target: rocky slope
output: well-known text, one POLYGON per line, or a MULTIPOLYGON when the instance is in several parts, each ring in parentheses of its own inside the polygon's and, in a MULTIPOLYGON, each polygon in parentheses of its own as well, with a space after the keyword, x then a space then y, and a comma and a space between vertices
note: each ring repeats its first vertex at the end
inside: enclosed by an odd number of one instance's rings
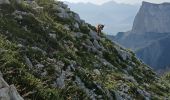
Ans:
POLYGON ((127 32, 122 32, 118 33, 118 35, 114 37, 112 37, 112 40, 114 40, 121 44, 122 45, 135 51, 138 57, 144 61, 144 62, 152 67, 156 70, 165 69, 165 67, 170 67, 169 55, 170 55, 169 51, 168 51, 170 48, 167 44, 169 44, 170 42, 168 39, 170 36, 170 32, 169 28, 170 24, 170 16, 168 12, 170 11, 170 3, 157 4, 153 4, 145 2, 144 1, 135 19, 133 27, 131 31, 127 32))
POLYGON ((147 66, 138 60, 132 52, 121 47, 107 39, 104 35, 99 36, 98 37, 94 27, 80 19, 78 15, 70 10, 67 6, 61 2, 50 0, 37 0, 33 1, 21 0, 9 0, 8 4, 3 2, 0 6, 0 71, 1 70, 5 80, 10 84, 14 84, 19 93, 24 99, 39 100, 105 100, 133 100, 167 99, 170 97, 170 88, 169 84, 162 80, 147 66))

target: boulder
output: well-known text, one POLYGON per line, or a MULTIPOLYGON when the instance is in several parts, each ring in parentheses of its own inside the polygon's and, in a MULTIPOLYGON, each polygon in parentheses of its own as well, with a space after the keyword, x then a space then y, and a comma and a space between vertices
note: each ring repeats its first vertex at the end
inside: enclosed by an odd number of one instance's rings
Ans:
POLYGON ((65 82, 65 78, 66 72, 65 71, 62 71, 62 74, 57 78, 56 83, 57 87, 63 89, 65 87, 65 83, 64 80, 65 82))
POLYGON ((34 68, 33 67, 33 65, 29 58, 26 56, 24 56, 26 64, 29 68, 30 69, 34 68))
POLYGON ((42 64, 41 64, 34 65, 38 68, 44 68, 44 65, 42 64))
POLYGON ((56 34, 50 33, 49 35, 51 38, 56 39, 56 34))
POLYGON ((130 52, 129 54, 129 52, 117 47, 118 48, 116 48, 119 54, 122 58, 124 60, 126 60, 131 59, 131 55, 132 56, 130 52))
POLYGON ((81 17, 77 14, 75 14, 73 15, 74 19, 75 20, 79 23, 81 23, 83 21, 79 18, 81 17))
POLYGON ((94 69, 93 72, 97 75, 101 75, 100 71, 98 69, 94 69))
POLYGON ((2 77, 2 75, 0 72, 0 100, 24 100, 19 94, 16 89, 14 85, 11 85, 9 86, 2 77))

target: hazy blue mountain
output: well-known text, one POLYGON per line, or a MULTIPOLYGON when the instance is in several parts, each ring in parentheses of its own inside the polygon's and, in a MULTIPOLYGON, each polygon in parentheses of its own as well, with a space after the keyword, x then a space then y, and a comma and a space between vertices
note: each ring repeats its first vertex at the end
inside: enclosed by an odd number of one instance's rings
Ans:
POLYGON ((170 8, 170 3, 154 4, 146 2, 143 2, 143 3, 134 21, 134 23, 131 31, 127 32, 120 32, 114 37, 115 36, 109 37, 109 38, 116 41, 120 44, 128 48, 130 48, 136 52, 137 56, 141 59, 147 64, 151 66, 155 69, 158 70, 162 70, 166 68, 170 68, 170 43, 170 12, 169 14, 170 8))
POLYGON ((102 5, 97 5, 89 3, 70 3, 66 2, 72 10, 78 13, 81 17, 82 18, 88 22, 94 25, 98 24, 99 23, 105 24, 106 26, 104 31, 107 33, 112 34, 116 34, 117 32, 130 30, 132 26, 134 18, 138 10, 139 6, 140 5, 133 5, 123 4, 119 4, 115 2, 111 1, 112 2, 108 2, 102 5))

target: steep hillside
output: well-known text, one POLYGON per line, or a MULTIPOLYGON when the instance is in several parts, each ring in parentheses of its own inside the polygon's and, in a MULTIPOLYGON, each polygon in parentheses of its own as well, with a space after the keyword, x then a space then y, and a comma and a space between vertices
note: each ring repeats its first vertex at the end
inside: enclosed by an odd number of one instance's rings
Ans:
POLYGON ((159 80, 160 78, 147 66, 139 61, 132 52, 125 49, 105 38, 103 34, 101 36, 97 36, 93 26, 81 20, 77 14, 71 11, 66 5, 61 2, 50 0, 38 0, 32 1, 28 0, 9 0, 9 2, 2 2, 7 0, 2 0, 0 7, 0 69, 6 81, 10 84, 14 84, 20 94, 24 99, 39 100, 112 100, 121 100, 123 99, 128 100, 137 99, 135 100, 151 99, 155 100, 168 99, 170 96, 170 86, 163 80, 159 80))
POLYGON ((170 22, 170 14, 168 13, 170 10, 170 3, 154 4, 146 2, 143 2, 143 3, 134 21, 133 27, 131 31, 127 32, 121 32, 116 35, 117 36, 110 38, 113 40, 126 47, 126 48, 130 48, 136 52, 137 56, 141 59, 147 64, 149 65, 154 69, 158 71, 161 70, 165 70, 166 66, 168 68, 170 68, 170 62, 169 58, 170 52, 168 51, 170 48, 170 47, 168 44, 170 43, 169 39, 170 35, 170 28, 169 30, 170 22))

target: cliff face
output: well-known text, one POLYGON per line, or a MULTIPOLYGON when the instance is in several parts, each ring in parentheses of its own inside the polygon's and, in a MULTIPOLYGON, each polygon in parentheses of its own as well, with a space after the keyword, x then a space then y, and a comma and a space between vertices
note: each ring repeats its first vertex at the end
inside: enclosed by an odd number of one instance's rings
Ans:
POLYGON ((98 36, 95 31, 95 27, 80 19, 79 15, 71 11, 68 6, 60 2, 52 0, 37 0, 33 1, 21 0, 22 1, 9 0, 10 3, 1 4, 0 19, 0 70, 1 70, 5 80, 10 84, 14 84, 21 95, 24 99, 39 100, 79 100, 114 100, 151 99, 165 99, 169 97, 170 88, 166 82, 158 77, 153 71, 153 70, 138 60, 132 52, 123 48, 107 39, 104 35, 98 36))
POLYGON ((130 48, 136 52, 137 56, 141 59, 147 64, 149 65, 156 70, 165 69, 165 67, 170 67, 169 55, 170 54, 168 51, 170 47, 167 45, 165 45, 170 43, 170 41, 166 38, 169 38, 170 32, 170 27, 169 29, 170 23, 170 3, 156 4, 149 3, 144 1, 134 21, 134 24, 132 30, 128 32, 120 33, 116 36, 115 36, 113 40, 117 41, 119 43, 124 46, 128 48, 130 48))
POLYGON ((143 2, 143 3, 134 21, 133 27, 132 29, 132 33, 144 33, 148 32, 159 33, 169 33, 170 31, 170 3, 156 4, 149 3, 147 2, 143 2))

